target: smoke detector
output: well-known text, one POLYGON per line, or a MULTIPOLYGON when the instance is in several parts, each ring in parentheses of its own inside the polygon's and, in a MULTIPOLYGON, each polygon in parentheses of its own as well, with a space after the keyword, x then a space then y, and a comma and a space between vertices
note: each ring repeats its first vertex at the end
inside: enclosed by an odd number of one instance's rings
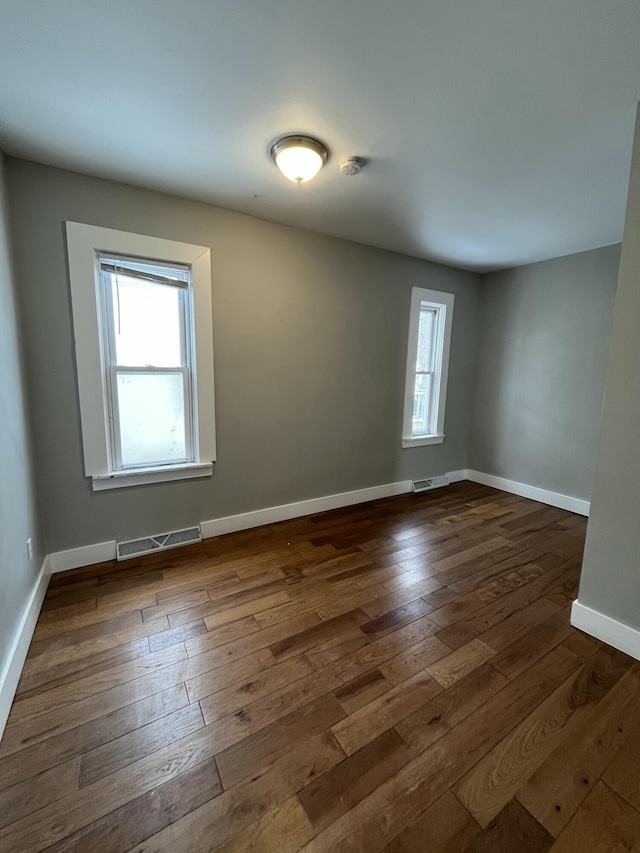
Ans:
POLYGON ((339 165, 340 172, 342 175, 351 176, 359 174, 361 172, 363 165, 363 159, 356 157, 350 157, 342 160, 339 165))

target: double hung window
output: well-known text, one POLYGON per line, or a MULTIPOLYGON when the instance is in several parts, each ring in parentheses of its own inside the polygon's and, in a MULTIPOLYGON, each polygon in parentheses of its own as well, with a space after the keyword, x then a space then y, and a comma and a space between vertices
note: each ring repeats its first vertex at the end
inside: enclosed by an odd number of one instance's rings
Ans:
POLYGON ((403 446, 408 447, 438 443, 444 441, 444 423, 450 342, 453 315, 454 295, 417 288, 413 288, 411 301, 403 426, 403 446))
POLYGON ((79 393, 86 474, 92 478, 94 490, 211 474, 215 451, 210 276, 210 257, 208 248, 68 222, 67 230, 79 393))
POLYGON ((112 467, 116 470, 194 462, 195 443, 193 414, 196 404, 194 397, 191 278, 189 268, 184 266, 165 266, 156 262, 99 256, 104 325, 103 357, 109 411, 112 467))

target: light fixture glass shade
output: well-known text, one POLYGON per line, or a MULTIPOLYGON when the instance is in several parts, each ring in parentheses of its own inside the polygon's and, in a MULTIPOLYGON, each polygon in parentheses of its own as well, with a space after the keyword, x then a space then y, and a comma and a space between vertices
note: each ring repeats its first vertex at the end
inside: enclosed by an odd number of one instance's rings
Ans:
POLYGON ((271 148, 271 156, 274 162, 284 176, 293 182, 300 183, 308 181, 316 175, 326 160, 328 153, 324 145, 311 137, 297 136, 288 136, 280 139, 271 148))

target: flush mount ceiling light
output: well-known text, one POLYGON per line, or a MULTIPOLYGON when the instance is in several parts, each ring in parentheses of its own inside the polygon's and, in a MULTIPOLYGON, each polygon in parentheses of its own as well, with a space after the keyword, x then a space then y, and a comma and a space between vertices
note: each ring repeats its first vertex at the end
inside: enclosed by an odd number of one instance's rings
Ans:
POLYGON ((285 177, 294 182, 299 183, 305 182, 313 178, 327 160, 328 152, 325 146, 319 141, 311 137, 299 135, 289 135, 279 139, 271 146, 270 155, 273 161, 285 177))

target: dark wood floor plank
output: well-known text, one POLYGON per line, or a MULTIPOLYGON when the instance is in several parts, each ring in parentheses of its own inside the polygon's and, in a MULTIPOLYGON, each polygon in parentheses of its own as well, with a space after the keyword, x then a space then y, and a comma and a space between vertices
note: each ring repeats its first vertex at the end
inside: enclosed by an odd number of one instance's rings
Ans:
POLYGON ((82 755, 78 778, 78 786, 83 787, 92 783, 160 749, 164 746, 182 738, 204 726, 204 722, 200 708, 197 704, 179 709, 121 736, 82 755))
POLYGON ((150 651, 156 651, 201 635, 208 632, 203 620, 199 620, 180 627, 167 630, 156 633, 150 636, 148 640, 150 651))
POLYGON ((565 616, 554 615, 508 645, 492 658, 492 666, 512 680, 546 654, 553 648, 570 636, 573 630, 565 616))
POLYGON ((505 619, 530 605, 535 605, 541 608, 546 608, 547 618, 554 612, 558 612, 561 608, 548 602, 538 605, 544 594, 558 584, 563 577, 570 573, 559 566, 542 573, 539 577, 522 587, 490 602, 469 616, 461 620, 462 624, 478 635, 495 627, 505 619))
POLYGON ((443 690, 439 683, 425 672, 419 672, 396 687, 370 702, 332 726, 332 732, 347 755, 352 754, 409 714, 429 701, 443 690))
POLYGON ((426 668, 431 664, 443 658, 449 654, 451 649, 436 636, 433 635, 420 642, 409 646, 399 654, 382 663, 379 668, 384 677, 396 686, 426 668))
POLYGON ((533 627, 538 625, 559 612, 559 606, 545 598, 539 598, 480 634, 480 638, 497 652, 501 651, 521 636, 525 634, 533 627))
POLYGON ((322 622, 274 643, 269 646, 271 652, 277 660, 282 661, 306 651, 335 636, 350 628, 361 626, 369 622, 367 614, 359 608, 344 614, 322 622))
POLYGON ((274 809, 245 828, 221 845, 216 848, 216 853, 261 853, 271 850, 281 853, 294 853, 302 848, 312 835, 312 829, 304 811, 296 797, 292 796, 274 809))
POLYGON ((296 747, 296 743, 304 740, 327 729, 338 720, 344 717, 344 712, 333 696, 325 695, 253 735, 246 738, 241 742, 217 754, 217 764, 223 784, 226 789, 260 770, 275 758, 296 747))
POLYGON ((460 594, 471 592, 482 586, 494 577, 530 565, 537 565, 537 560, 542 556, 543 552, 539 550, 529 548, 521 549, 513 541, 509 546, 505 546, 493 554, 487 554, 481 560, 477 559, 449 571, 446 576, 447 584, 456 592, 460 594))
MULTIPOLYGON (((640 780, 638 772, 638 755, 640 744, 640 725, 634 715, 631 720, 631 726, 627 732, 623 744, 616 753, 613 760, 606 769, 602 776, 607 785, 633 806, 640 811, 640 780)), ((620 726, 623 730, 617 734, 624 734, 624 728, 620 726)))
MULTIPOLYGON (((250 615, 258 617, 260 613, 291 601, 290 596, 283 590, 263 597, 255 598, 250 601, 215 613, 204 618, 208 630, 212 630, 223 625, 250 615)), ((180 623, 174 619, 174 615, 170 614, 168 618, 172 627, 180 623)))
POLYGON ((476 635, 473 630, 462 623, 456 623, 436 632, 435 636, 453 650, 456 649, 474 639, 476 635))
MULTIPOLYGON (((362 607, 373 620, 417 599, 444 586, 440 579, 433 577, 429 577, 401 588, 396 591, 375 600, 362 607)), ((408 575, 408 573, 401 571, 398 576, 408 575)))
POLYGON ((640 836, 640 813, 602 782, 598 782, 588 798, 556 841, 552 849, 554 853, 616 853, 637 852, 640 836))
POLYGON ((385 678, 380 669, 373 669, 363 675, 359 676, 335 690, 333 694, 339 702, 346 714, 351 714, 360 708, 366 706, 374 699, 379 697, 393 688, 393 684, 385 678))
POLYGON ((46 853, 79 853, 83 851, 98 851, 102 853, 125 853, 133 846, 152 836, 182 817, 220 794, 222 789, 214 759, 209 759, 108 814, 48 848, 46 853))
MULTIPOLYGON (((255 673, 238 682, 217 690, 212 694, 200 699, 200 705, 207 723, 210 724, 241 709, 246 705, 284 688, 311 673, 313 668, 306 658, 301 655, 255 673)), ((219 683, 211 686, 219 687, 219 683)))
POLYGON ((471 672, 484 664, 494 656, 494 651, 479 639, 475 638, 444 657, 426 667, 426 671, 446 690, 471 672))
POLYGON ((234 640, 241 639, 259 630, 260 627, 253 616, 249 616, 207 632, 200 636, 186 640, 185 645, 188 655, 192 657, 230 643, 234 640))
POLYGON ((468 848, 469 853, 534 853, 547 853, 551 848, 554 842, 553 836, 516 800, 511 800, 487 826, 480 836, 468 848))
POLYGON ((67 761, 41 773, 0 791, 0 829, 68 795, 78 787, 78 778, 79 758, 72 758, 67 761))
POLYGON ((359 628, 352 628, 338 635, 306 652, 305 655, 314 669, 320 669, 335 662, 366 645, 372 644, 373 640, 362 633, 359 628))
POLYGON ((466 853, 472 843, 481 832, 481 828, 452 793, 448 792, 441 797, 415 821, 404 828, 400 834, 384 848, 384 853, 437 853, 466 853))
POLYGON ((386 613, 375 619, 367 621, 360 625, 361 631, 365 634, 377 638, 394 631, 403 626, 420 618, 433 610, 433 607, 421 598, 419 598, 400 607, 386 613))
POLYGON ((388 729, 328 772, 305 787, 299 794, 299 799, 315 831, 320 831, 328 826, 349 810, 397 772, 413 758, 413 752, 394 729, 388 729))

